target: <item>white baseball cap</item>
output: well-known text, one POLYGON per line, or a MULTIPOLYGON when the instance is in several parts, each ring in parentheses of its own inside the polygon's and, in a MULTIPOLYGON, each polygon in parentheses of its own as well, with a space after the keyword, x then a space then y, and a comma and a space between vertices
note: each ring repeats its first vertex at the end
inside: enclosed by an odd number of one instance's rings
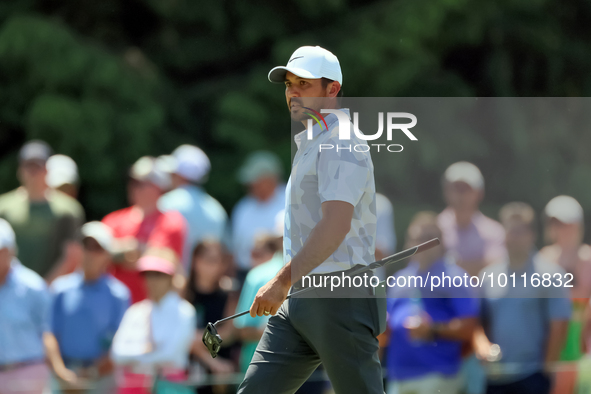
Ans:
POLYGON ((576 199, 572 197, 564 195, 560 195, 552 199, 545 207, 545 213, 547 217, 557 219, 561 222, 567 224, 581 223, 583 221, 584 217, 583 209, 576 199))
POLYGON ((112 231, 110 227, 103 223, 98 221, 92 221, 87 223, 82 226, 81 231, 83 238, 91 238, 95 239, 104 250, 111 252, 113 247, 113 239, 114 239, 112 231))
POLYGON ((160 168, 165 172, 169 174, 173 174, 176 169, 177 165, 177 160, 171 155, 161 155, 156 158, 156 165, 160 168))
POLYGON ((297 49, 290 58, 286 66, 279 66, 274 68, 269 72, 268 77, 269 81, 276 83, 284 83, 286 74, 288 71, 302 78, 317 79, 322 78, 326 78, 343 84, 341 68, 337 57, 329 51, 319 46, 304 46, 297 49))
POLYGON ((450 183, 457 182, 463 182, 467 184, 475 190, 482 190, 484 187, 484 179, 481 172, 474 164, 464 161, 455 163, 448 167, 444 174, 444 180, 450 183))
POLYGON ((7 248, 13 251, 16 249, 16 239, 15 234, 10 224, 4 219, 0 218, 0 249, 7 248))
POLYGON ((64 155, 58 154, 52 156, 47 160, 46 165, 47 172, 46 179, 47 184, 49 187, 56 188, 66 184, 77 184, 79 179, 78 174, 78 168, 73 159, 64 155))
POLYGON ((173 172, 190 181, 195 182, 200 182, 207 176, 211 168, 211 164, 209 159, 203 150, 196 146, 186 144, 178 147, 171 155, 176 159, 176 167, 173 172))
POLYGON ((52 150, 50 146, 45 142, 40 140, 33 140, 28 142, 20 149, 19 154, 19 162, 31 161, 35 161, 39 162, 46 163, 49 158, 52 154, 52 150))
POLYGON ((282 175, 281 163, 278 157, 274 153, 267 151, 255 151, 248 156, 244 164, 240 168, 238 172, 238 180, 243 184, 250 184, 265 176, 273 175, 278 176, 282 175))
POLYGON ((131 178, 144 182, 149 182, 166 191, 170 186, 171 183, 169 174, 165 172, 161 163, 157 161, 154 157, 148 156, 144 156, 134 163, 130 171, 131 178))

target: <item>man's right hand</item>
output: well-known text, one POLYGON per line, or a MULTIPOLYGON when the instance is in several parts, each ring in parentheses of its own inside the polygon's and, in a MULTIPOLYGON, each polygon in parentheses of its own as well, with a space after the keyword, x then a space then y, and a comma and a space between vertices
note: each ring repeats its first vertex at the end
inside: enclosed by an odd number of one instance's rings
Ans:
POLYGON ((285 266, 274 278, 262 287, 260 288, 250 309, 250 317, 261 316, 275 315, 286 298, 292 283, 282 279, 282 273, 285 269, 285 266))

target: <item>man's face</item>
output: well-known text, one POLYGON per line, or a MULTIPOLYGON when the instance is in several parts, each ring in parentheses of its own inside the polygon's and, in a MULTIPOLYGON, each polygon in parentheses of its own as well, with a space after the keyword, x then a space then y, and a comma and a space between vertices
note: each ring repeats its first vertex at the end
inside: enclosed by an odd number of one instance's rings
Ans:
POLYGON ((47 172, 44 162, 32 160, 20 162, 18 169, 18 176, 20 183, 24 186, 28 186, 36 184, 45 183, 45 179, 47 172))
POLYGON ((253 196, 260 201, 267 201, 274 193, 278 183, 277 177, 274 175, 266 175, 268 176, 263 176, 248 184, 249 194, 253 196))
POLYGON ((159 272, 152 271, 148 271, 143 273, 146 283, 146 287, 149 298, 153 300, 158 300, 166 294, 172 287, 172 276, 159 272))
POLYGON ((582 226, 578 223, 566 223, 562 222, 555 218, 551 218, 549 221, 549 228, 551 236, 554 242, 557 242, 562 245, 567 245, 575 243, 580 243, 582 238, 582 226))
POLYGON ((199 255, 195 256, 193 263, 196 278, 201 278, 204 282, 211 283, 218 283, 227 270, 227 266, 222 247, 218 244, 217 244, 206 247, 199 255))
POLYGON ((140 207, 152 205, 154 203, 159 199, 162 194, 162 190, 151 182, 141 181, 131 178, 128 184, 128 196, 130 204, 140 206, 140 207))
POLYGON ((285 83, 286 88, 285 92, 287 104, 293 121, 304 121, 310 117, 304 113, 308 111, 304 107, 311 108, 319 112, 323 107, 327 109, 326 102, 326 97, 335 97, 339 90, 340 86, 337 82, 330 82, 324 88, 321 79, 311 79, 301 78, 290 72, 287 71, 285 83))
POLYGON ((93 238, 87 237, 82 241, 84 250, 83 267, 84 272, 88 277, 95 278, 103 274, 106 270, 111 259, 109 253, 103 249, 99 243, 93 238))
POLYGON ((521 255, 528 254, 534 246, 535 238, 535 234, 529 225, 518 220, 515 220, 505 223, 506 237, 506 244, 507 250, 510 255, 521 255))
POLYGON ((461 181, 456 182, 447 182, 444 186, 444 193, 447 205, 455 209, 477 209, 483 196, 483 191, 472 188, 469 184, 461 181))

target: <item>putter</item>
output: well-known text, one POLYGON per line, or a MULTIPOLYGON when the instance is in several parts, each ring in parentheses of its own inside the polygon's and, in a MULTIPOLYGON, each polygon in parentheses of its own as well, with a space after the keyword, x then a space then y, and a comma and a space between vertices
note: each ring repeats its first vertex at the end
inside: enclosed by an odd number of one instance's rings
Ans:
MULTIPOLYGON (((355 276, 361 273, 381 267, 384 267, 404 260, 418 253, 425 251, 441 244, 439 238, 435 238, 416 246, 394 254, 383 259, 374 262, 366 266, 362 266, 348 274, 350 276, 355 276)), ((216 326, 221 323, 248 314, 251 310, 249 310, 230 316, 212 323, 208 323, 203 335, 202 340, 213 358, 217 357, 218 352, 221 348, 222 339, 217 331, 216 326)), ((315 289, 312 287, 308 287, 297 292, 289 294, 286 298, 286 300, 315 289)))

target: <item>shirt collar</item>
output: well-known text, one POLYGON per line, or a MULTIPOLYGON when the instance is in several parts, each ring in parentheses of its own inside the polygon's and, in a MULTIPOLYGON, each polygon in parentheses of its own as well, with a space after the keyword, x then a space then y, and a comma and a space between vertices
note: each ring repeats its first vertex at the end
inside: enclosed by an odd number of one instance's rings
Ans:
POLYGON ((14 274, 15 276, 15 269, 17 269, 21 264, 19 260, 15 257, 13 257, 6 277, 4 283, 0 285, 0 288, 5 286, 10 287, 15 281, 14 274))
MULTIPOLYGON (((323 115, 328 130, 323 126, 317 123, 313 125, 312 132, 312 140, 314 140, 322 133, 327 131, 331 129, 338 124, 338 119, 336 115, 332 113, 328 113, 330 114, 323 115)), ((303 141, 307 140, 307 129, 305 129, 294 136, 294 140, 298 148, 299 149, 303 141)), ((340 108, 339 110, 343 112, 350 118, 350 112, 348 108, 340 108)))
POLYGON ((199 186, 191 183, 187 183, 182 185, 181 185, 177 188, 182 189, 184 189, 190 191, 196 191, 201 192, 202 188, 199 186))
POLYGON ((78 279, 84 286, 88 286, 93 287, 91 286, 99 285, 107 281, 108 279, 108 274, 104 273, 99 277, 95 280, 90 281, 86 279, 83 270, 79 270, 78 273, 79 276, 78 279))

